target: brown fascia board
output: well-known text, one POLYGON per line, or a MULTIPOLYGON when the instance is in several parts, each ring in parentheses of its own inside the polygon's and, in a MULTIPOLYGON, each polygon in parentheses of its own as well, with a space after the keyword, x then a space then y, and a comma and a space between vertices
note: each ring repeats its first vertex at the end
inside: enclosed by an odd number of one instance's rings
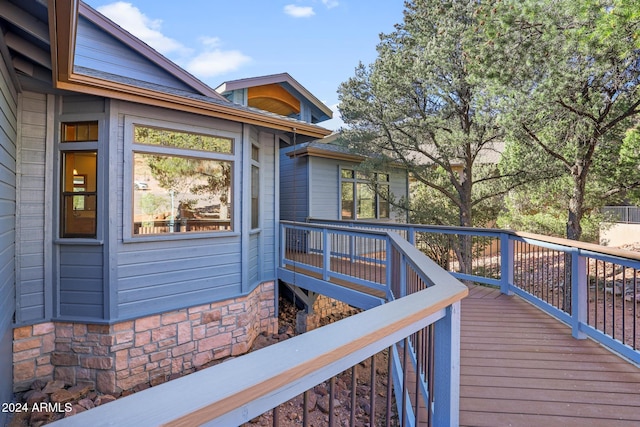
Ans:
POLYGON ((223 93, 229 91, 251 87, 285 82, 288 83, 309 100, 317 107, 331 118, 333 117, 333 111, 322 102, 291 76, 287 72, 271 75, 247 78, 230 81, 222 84, 216 88, 216 92, 223 93))
POLYGON ((359 163, 365 160, 365 157, 360 155, 336 152, 315 147, 305 147, 300 149, 291 151, 286 154, 291 158, 308 156, 319 157, 333 159, 338 160, 358 162, 359 163))
MULTIPOLYGON (((82 3, 77 0, 49 0, 49 13, 53 79, 55 88, 150 105, 246 123, 288 132, 295 132, 316 138, 322 138, 332 132, 316 125, 299 122, 293 123, 288 119, 235 108, 233 104, 226 106, 142 88, 74 73, 73 68, 73 62, 75 42, 75 31, 78 13, 78 8, 82 3)), ((215 96, 228 102, 220 94, 215 96)))

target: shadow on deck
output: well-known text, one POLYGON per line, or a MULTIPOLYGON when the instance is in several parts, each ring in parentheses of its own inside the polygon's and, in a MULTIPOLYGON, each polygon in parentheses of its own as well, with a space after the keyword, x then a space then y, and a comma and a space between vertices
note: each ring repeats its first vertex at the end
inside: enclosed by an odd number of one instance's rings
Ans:
POLYGON ((570 328, 518 297, 502 295, 498 289, 480 286, 471 286, 469 296, 462 301, 461 318, 461 381, 460 426, 636 426, 640 425, 640 369, 591 340, 577 340, 572 337, 570 328))

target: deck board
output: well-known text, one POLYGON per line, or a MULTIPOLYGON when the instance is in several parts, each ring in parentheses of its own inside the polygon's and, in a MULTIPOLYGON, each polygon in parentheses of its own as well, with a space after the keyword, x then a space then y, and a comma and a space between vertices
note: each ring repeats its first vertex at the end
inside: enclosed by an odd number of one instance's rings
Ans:
POLYGON ((573 339, 569 328, 516 296, 501 295, 497 289, 471 285, 469 297, 462 301, 461 346, 461 383, 460 426, 467 426, 633 426, 640 425, 640 368, 611 353, 593 341, 573 339))

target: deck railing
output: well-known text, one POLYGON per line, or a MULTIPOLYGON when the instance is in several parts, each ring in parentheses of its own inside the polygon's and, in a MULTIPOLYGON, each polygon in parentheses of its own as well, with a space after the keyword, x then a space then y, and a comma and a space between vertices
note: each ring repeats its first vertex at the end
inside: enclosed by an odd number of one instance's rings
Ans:
POLYGON ((265 422, 277 427, 282 413, 278 406, 295 398, 303 402, 302 425, 309 425, 308 398, 312 389, 326 382, 329 392, 326 425, 333 426, 346 421, 355 426, 356 418, 371 425, 434 426, 458 425, 459 413, 460 302, 468 292, 467 288, 410 244, 394 233, 347 231, 337 227, 282 223, 282 246, 280 270, 301 267, 307 275, 321 274, 321 280, 354 281, 377 292, 384 291, 391 301, 337 322, 132 395, 54 423, 60 426, 84 426, 88 425, 183 426, 201 425, 220 426, 261 425, 265 422), (350 410, 338 414, 334 404, 336 377, 344 383, 346 378, 351 384, 348 402, 341 402, 350 410), (380 271, 376 274, 366 273, 365 268, 348 270, 343 265, 345 260, 352 264, 362 263, 380 271), (371 380, 366 388, 358 379, 361 365, 368 365, 371 380), (356 401, 369 399, 368 410, 355 411, 356 401), (378 375, 385 375, 384 390, 377 389, 378 375), (295 252, 302 255, 298 260, 291 254, 295 252), (386 369, 378 362, 385 361, 386 369))
POLYGON ((605 217, 606 221, 617 223, 640 224, 640 207, 634 206, 606 206, 602 208, 602 212, 605 217))
POLYGON ((408 224, 350 221, 315 220, 311 222, 368 230, 385 230, 398 232, 427 254, 434 251, 441 255, 439 262, 457 278, 500 287, 503 293, 518 295, 569 325, 575 338, 590 337, 636 363, 640 363, 640 254, 633 252, 559 238, 494 229, 431 226, 408 224), (464 271, 458 261, 459 251, 455 246, 464 238, 471 239, 471 266, 464 271))

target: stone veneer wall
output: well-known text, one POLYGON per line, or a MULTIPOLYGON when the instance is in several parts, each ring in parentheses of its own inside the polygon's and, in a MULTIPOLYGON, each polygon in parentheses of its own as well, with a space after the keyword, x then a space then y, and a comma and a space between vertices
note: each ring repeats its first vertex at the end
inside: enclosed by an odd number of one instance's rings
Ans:
POLYGON ((110 325, 98 325, 54 322, 14 328, 13 358, 14 374, 14 392, 26 390, 35 379, 64 381, 67 385, 88 384, 105 393, 117 394, 140 385, 155 385, 188 373, 210 362, 224 357, 244 354, 249 350, 254 340, 260 333, 275 334, 278 326, 275 314, 275 291, 273 281, 262 284, 247 296, 154 315, 110 325))
POLYGON ((320 319, 333 315, 349 315, 357 313, 359 310, 343 302, 323 295, 319 295, 313 305, 313 312, 317 314, 320 319))

